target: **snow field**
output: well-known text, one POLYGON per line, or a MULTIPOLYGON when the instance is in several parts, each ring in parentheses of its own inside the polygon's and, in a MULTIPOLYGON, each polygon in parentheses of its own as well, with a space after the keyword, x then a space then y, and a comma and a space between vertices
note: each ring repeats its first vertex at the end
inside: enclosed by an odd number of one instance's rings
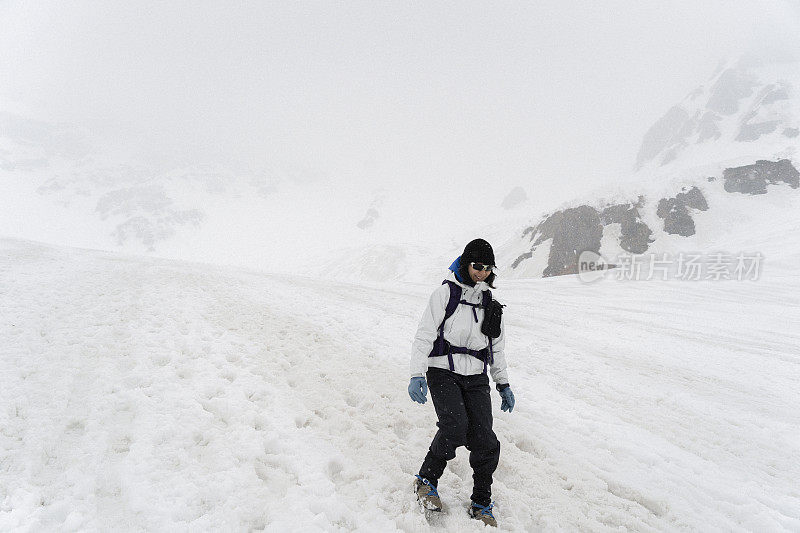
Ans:
MULTIPOLYGON (((521 388, 537 396, 526 401, 541 422, 535 432, 538 448, 546 450, 562 474, 564 464, 576 463, 576 473, 592 487, 585 499, 602 497, 604 485, 613 502, 629 501, 628 513, 616 514, 616 505, 592 504, 587 513, 605 526, 630 530, 755 531, 799 530, 800 491, 796 489, 800 443, 800 418, 794 384, 800 376, 800 359, 796 356, 798 299, 780 296, 768 283, 706 283, 601 282, 588 288, 565 280, 548 280, 532 291, 521 284, 507 291, 521 301, 539 299, 534 326, 511 322, 516 328, 536 327, 539 351, 528 367, 537 384, 521 388)), ((578 522, 581 529, 602 530, 596 523, 578 522)))
MULTIPOLYGON (((358 285, 84 251, 0 240, 0 476, 0 530, 341 531, 481 531, 463 512, 471 490, 471 473, 463 447, 439 485, 447 513, 429 525, 416 508, 410 486, 436 428, 433 406, 412 404, 406 393, 408 355, 413 334, 432 287, 426 284, 358 285)), ((573 278, 504 282, 496 295, 507 305, 509 375, 518 403, 513 413, 500 413, 498 393, 494 392, 495 428, 503 448, 494 486, 500 531, 800 531, 800 400, 795 392, 800 375, 797 281, 783 272, 756 282, 599 282, 588 286, 573 278)))

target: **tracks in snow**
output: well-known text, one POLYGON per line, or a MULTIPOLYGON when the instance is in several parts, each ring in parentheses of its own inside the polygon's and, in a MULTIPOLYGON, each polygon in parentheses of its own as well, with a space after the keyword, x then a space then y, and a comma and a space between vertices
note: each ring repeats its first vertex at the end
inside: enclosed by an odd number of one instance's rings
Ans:
MULTIPOLYGON (((432 405, 414 405, 406 395, 408 351, 428 293, 417 287, 370 288, 148 260, 119 259, 110 255, 17 246, 5 251, 0 266, 4 306, 0 318, 4 338, 0 473, 0 526, 115 529, 130 524, 149 529, 245 529, 277 531, 302 525, 309 530, 424 530, 429 527, 414 505, 409 486, 436 428, 432 405)), ((719 286, 677 286, 649 283, 587 286, 562 280, 531 285, 508 283, 508 360, 518 406, 513 414, 500 413, 495 392, 495 428, 503 448, 494 488, 501 530, 727 530, 800 527, 800 494, 792 487, 798 475, 797 362, 791 328, 783 337, 780 319, 795 324, 796 308, 762 296, 781 293, 778 287, 729 284, 722 299, 719 286), (745 312, 710 304, 748 300, 745 312), (746 336, 743 323, 759 330, 746 336), (778 322, 765 319, 780 310, 778 322)), ((434 527, 461 531, 479 527, 459 512, 471 490, 471 472, 463 448, 442 479, 442 498, 452 512, 434 527)))

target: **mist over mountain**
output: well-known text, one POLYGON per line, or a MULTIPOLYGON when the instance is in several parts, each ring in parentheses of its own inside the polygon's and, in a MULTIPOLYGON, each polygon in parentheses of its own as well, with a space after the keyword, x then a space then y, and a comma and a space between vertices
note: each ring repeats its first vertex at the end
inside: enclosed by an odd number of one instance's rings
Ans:
MULTIPOLYGON (((722 2, 673 6, 658 12, 630 2, 622 18, 599 6, 565 2, 558 10, 539 4, 488 13, 475 5, 456 13, 439 6, 422 9, 349 7, 333 10, 251 4, 233 7, 153 4, 147 9, 112 1, 102 8, 10 2, 1 5, 0 70, 11 73, 0 82, 0 223, 3 235, 59 244, 345 278, 367 269, 371 278, 415 278, 413 265, 439 273, 467 241, 480 234, 495 242, 507 277, 541 276, 565 269, 544 250, 559 223, 551 222, 542 235, 533 230, 549 215, 585 205, 594 210, 606 240, 616 240, 621 250, 659 249, 664 218, 657 216, 661 199, 683 212, 677 195, 696 189, 706 197, 707 178, 761 161, 795 161, 791 148, 797 140, 796 75, 786 66, 748 60, 723 63, 708 81, 679 100, 725 54, 736 55, 756 46, 759 57, 778 57, 792 48, 797 9, 789 2, 754 2, 734 8, 722 2), (218 20, 239 29, 235 40, 218 20), (625 169, 635 159, 637 172, 625 169)), ((584 247, 580 239, 563 244, 567 256, 584 247)), ((700 217, 694 217, 696 233, 704 233, 700 217)), ((598 234, 595 218, 586 227, 598 234)), ((686 234, 689 222, 676 223, 686 234)), ((595 235, 584 246, 595 247, 595 235)))
POLYGON ((0 190, 9 204, 0 214, 4 235, 63 245, 283 271, 338 277, 358 276, 360 271, 372 272, 368 279, 392 279, 407 270, 405 256, 421 263, 457 247, 488 220, 505 220, 510 214, 524 220, 523 205, 537 205, 526 201, 521 188, 509 195, 499 189, 487 193, 471 191, 469 187, 419 186, 389 183, 377 174, 372 186, 348 182, 313 168, 295 168, 277 165, 259 167, 236 161, 213 164, 160 158, 67 123, 55 123, 10 110, 0 114, 0 190), (463 218, 464 209, 477 215, 463 218))
POLYGON ((779 255, 792 250, 789 239, 783 246, 773 238, 759 245, 747 238, 755 228, 792 227, 796 220, 800 182, 797 168, 798 128, 800 124, 800 66, 797 62, 761 63, 744 59, 722 67, 705 85, 699 87, 657 121, 645 134, 637 158, 636 171, 620 182, 545 215, 522 231, 521 238, 504 250, 511 277, 549 276, 577 273, 580 254, 587 251, 602 255, 612 263, 621 256, 648 254, 711 253, 728 246, 728 253, 744 252, 743 247, 768 248, 779 255))
POLYGON ((4 199, 14 199, 0 215, 5 235, 65 245, 261 267, 267 262, 282 269, 292 269, 296 260, 328 242, 333 245, 359 235, 355 227, 356 211, 371 192, 332 182, 328 176, 315 168, 288 168, 277 165, 258 168, 239 162, 208 164, 160 160, 97 137, 86 130, 27 117, 22 113, 4 112, 0 114, 0 184, 4 199))
POLYGON ((754 151, 747 144, 755 143, 767 150, 774 149, 774 145, 796 146, 796 142, 787 142, 800 134, 798 92, 799 68, 797 62, 762 64, 753 59, 741 59, 734 63, 721 65, 717 73, 705 84, 696 88, 680 103, 674 106, 646 132, 637 156, 637 168, 665 166, 679 158, 686 160, 699 156, 709 159, 724 159, 739 153, 754 151))
MULTIPOLYGON (((414 404, 420 368, 408 355, 428 341, 442 279, 467 242, 481 236, 493 245, 497 277, 492 296, 503 302, 503 357, 490 339, 484 373, 517 395, 513 414, 478 374, 458 379, 492 393, 490 422, 503 454, 492 474, 491 512, 505 531, 800 531, 800 359, 800 276, 800 69, 796 60, 800 7, 794 0, 610 2, 260 2, 3 0, 0 8, 0 531, 485 531, 468 513, 474 458, 460 452, 442 471, 440 516, 418 508, 411 483, 432 438, 447 425, 436 383, 430 383, 431 403, 414 404)), ((482 355, 484 306, 463 301, 439 327, 445 346, 482 355)))
POLYGON ((4 226, 9 235, 78 246, 276 269, 340 279, 435 279, 469 239, 479 234, 495 242, 504 277, 519 278, 575 273, 578 255, 589 250, 612 260, 622 255, 711 249, 723 242, 739 251, 733 234, 761 221, 792 220, 798 183, 797 156, 800 76, 797 62, 767 63, 741 60, 725 64, 705 83, 672 108, 643 135, 635 170, 609 185, 558 206, 544 197, 529 198, 523 187, 494 191, 494 196, 403 188, 401 184, 387 185, 377 180, 373 189, 342 182, 313 169, 253 168, 244 164, 170 164, 141 157, 79 129, 6 112, 0 113, 0 163, 6 194, 16 196, 15 204, 4 213, 4 226), (478 216, 461 218, 464 204, 478 216))

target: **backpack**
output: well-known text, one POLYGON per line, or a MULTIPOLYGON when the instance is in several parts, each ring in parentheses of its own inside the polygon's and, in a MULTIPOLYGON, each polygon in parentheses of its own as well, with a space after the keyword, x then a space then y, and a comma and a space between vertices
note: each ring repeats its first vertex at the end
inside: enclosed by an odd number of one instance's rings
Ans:
POLYGON ((454 365, 452 357, 452 353, 465 353, 477 358, 484 363, 483 373, 487 373, 487 365, 494 363, 492 341, 500 335, 500 322, 502 314, 502 305, 493 300, 491 291, 487 289, 482 292, 482 304, 474 304, 461 299, 462 293, 462 288, 454 282, 449 280, 444 280, 441 284, 449 284, 450 296, 445 309, 445 315, 438 329, 438 335, 434 342, 429 357, 448 356, 449 369, 454 372, 454 365), (459 304, 468 305, 472 307, 474 319, 478 321, 476 307, 480 307, 485 309, 484 321, 480 330, 489 338, 489 346, 481 350, 471 350, 464 347, 454 346, 444 339, 443 330, 444 324, 454 313, 459 304))

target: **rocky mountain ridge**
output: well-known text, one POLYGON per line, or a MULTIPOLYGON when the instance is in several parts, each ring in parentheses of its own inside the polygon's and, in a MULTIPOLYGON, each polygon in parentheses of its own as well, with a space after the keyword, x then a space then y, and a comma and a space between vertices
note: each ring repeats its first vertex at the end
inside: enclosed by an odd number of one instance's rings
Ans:
MULTIPOLYGON (((754 197, 765 195, 793 195, 800 184, 797 167, 800 126, 800 63, 764 64, 751 59, 723 65, 707 84, 694 90, 680 103, 674 106, 645 133, 636 160, 636 167, 621 200, 609 201, 600 199, 577 201, 551 213, 546 213, 524 228, 504 250, 504 257, 510 265, 508 274, 513 277, 547 277, 577 272, 579 255, 586 250, 608 257, 621 254, 640 254, 713 244, 716 233, 728 235, 740 221, 743 211, 733 211, 723 195, 741 195, 754 198, 746 207, 737 203, 736 208, 762 215, 777 207, 754 197), (698 227, 697 218, 703 219, 702 227, 698 227)), ((791 217, 793 213, 783 212, 780 216, 791 217)))
POLYGON ((800 136, 800 123, 798 119, 797 64, 769 65, 755 64, 751 61, 740 60, 735 63, 721 67, 708 83, 695 89, 680 103, 670 108, 662 118, 655 122, 645 134, 636 159, 636 169, 662 167, 671 163, 693 148, 701 150, 711 145, 724 146, 736 151, 748 144, 759 141, 787 142, 800 136))
MULTIPOLYGON (((589 251, 599 254, 609 253, 604 245, 604 235, 616 241, 620 249, 629 254, 642 254, 650 250, 658 235, 694 236, 697 230, 694 219, 694 213, 709 211, 709 196, 722 190, 729 194, 758 195, 767 194, 789 194, 800 186, 800 174, 789 159, 775 161, 760 160, 751 165, 725 169, 719 181, 716 176, 708 177, 705 184, 684 187, 673 196, 654 200, 641 196, 632 202, 598 206, 584 204, 544 215, 540 223, 524 228, 521 238, 530 248, 513 259, 510 266, 512 272, 526 267, 526 262, 537 262, 543 266, 540 275, 544 277, 576 273, 580 253, 589 251), (644 220, 645 213, 654 214, 660 224, 657 228, 644 220), (619 229, 615 232, 610 231, 610 226, 617 224, 619 229)), ((528 268, 526 278, 532 273, 528 268)))

